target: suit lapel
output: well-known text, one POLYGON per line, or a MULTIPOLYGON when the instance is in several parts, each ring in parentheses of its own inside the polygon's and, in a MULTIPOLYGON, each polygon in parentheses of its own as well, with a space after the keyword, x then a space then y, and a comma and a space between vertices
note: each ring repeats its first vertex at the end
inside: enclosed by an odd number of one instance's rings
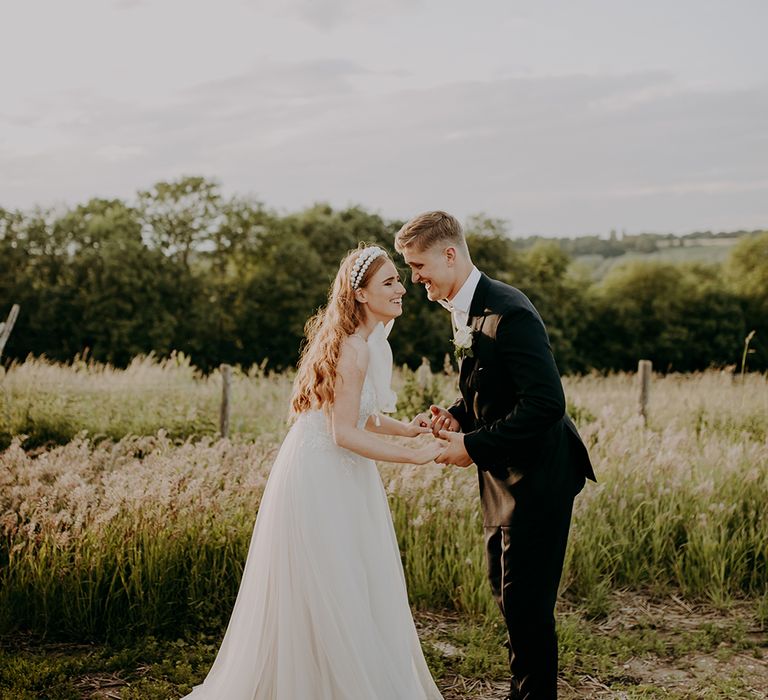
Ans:
POLYGON ((474 293, 470 306, 468 317, 468 324, 473 328, 473 356, 470 358, 466 358, 461 361, 459 384, 462 391, 466 396, 469 391, 465 392, 466 382, 469 375, 477 360, 477 337, 481 331, 485 318, 485 310, 487 293, 490 287, 490 279, 482 272, 474 293))
POLYGON ((491 285, 491 280, 487 275, 481 272, 481 275, 477 285, 470 305, 469 314, 470 323, 473 318, 484 315, 487 294, 491 285))

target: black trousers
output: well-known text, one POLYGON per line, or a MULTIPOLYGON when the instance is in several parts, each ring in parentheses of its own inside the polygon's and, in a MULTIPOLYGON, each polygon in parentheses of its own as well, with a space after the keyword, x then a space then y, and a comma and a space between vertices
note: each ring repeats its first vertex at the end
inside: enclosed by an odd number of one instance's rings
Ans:
POLYGON ((510 671, 512 676, 510 698, 524 700, 555 700, 557 695, 558 649, 554 612, 570 526, 574 496, 583 485, 584 478, 574 476, 573 488, 559 488, 553 493, 530 488, 521 481, 515 504, 514 518, 509 526, 485 527, 486 553, 489 579, 493 595, 504 617, 508 633, 510 671))

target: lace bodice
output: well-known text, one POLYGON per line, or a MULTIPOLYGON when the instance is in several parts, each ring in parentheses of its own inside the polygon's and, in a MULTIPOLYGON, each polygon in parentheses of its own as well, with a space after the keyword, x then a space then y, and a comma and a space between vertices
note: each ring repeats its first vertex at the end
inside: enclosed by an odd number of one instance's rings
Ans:
MULTIPOLYGON (((303 446, 315 454, 323 452, 333 452, 337 454, 339 467, 347 474, 366 458, 350 450, 337 446, 333 438, 329 417, 323 410, 315 409, 301 413, 291 430, 301 431, 300 439, 303 446)), ((357 426, 363 429, 369 417, 376 412, 376 395, 371 381, 366 376, 361 392, 357 426)))
MULTIPOLYGON (((372 383, 366 374, 361 391, 358 416, 357 427, 363 429, 369 417, 377 412, 377 406, 376 395, 372 383)), ((329 418, 325 412, 319 409, 313 409, 302 413, 296 420, 311 424, 314 431, 323 434, 322 436, 332 441, 331 431, 329 418)))
MULTIPOLYGON (((362 430, 369 418, 381 412, 390 412, 394 410, 396 397, 390 386, 392 367, 392 357, 387 339, 388 329, 381 324, 370 334, 367 342, 370 350, 369 363, 361 390, 357 426, 362 430)), ((313 449, 327 449, 342 450, 344 461, 364 458, 334 444, 329 417, 323 410, 316 409, 304 412, 298 418, 293 428, 304 431, 301 437, 303 443, 313 449)))

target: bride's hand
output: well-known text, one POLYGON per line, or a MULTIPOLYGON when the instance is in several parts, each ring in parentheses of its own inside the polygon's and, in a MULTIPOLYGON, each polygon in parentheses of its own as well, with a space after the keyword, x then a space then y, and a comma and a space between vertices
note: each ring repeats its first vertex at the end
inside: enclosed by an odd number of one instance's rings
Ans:
POLYGON ((422 447, 413 449, 412 464, 427 464, 432 462, 445 450, 447 443, 441 440, 431 440, 422 447))
POLYGON ((406 425, 407 437, 416 437, 422 434, 430 433, 432 432, 431 425, 431 418, 429 413, 425 412, 417 415, 406 425))

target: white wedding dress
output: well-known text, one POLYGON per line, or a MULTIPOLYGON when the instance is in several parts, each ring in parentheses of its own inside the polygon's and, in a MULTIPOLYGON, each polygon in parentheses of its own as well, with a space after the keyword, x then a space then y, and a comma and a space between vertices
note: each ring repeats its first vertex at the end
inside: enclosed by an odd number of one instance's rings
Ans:
MULTIPOLYGON (((315 410, 300 414, 289 431, 276 458, 259 509, 236 602, 220 649, 206 680, 185 697, 189 700, 437 700, 442 698, 427 668, 409 607, 403 571, 386 494, 374 462, 334 444, 324 412, 315 410)), ((371 415, 395 408, 390 385, 392 360, 384 326, 379 324, 368 339, 370 361, 361 394, 358 426, 362 428, 371 415)))

